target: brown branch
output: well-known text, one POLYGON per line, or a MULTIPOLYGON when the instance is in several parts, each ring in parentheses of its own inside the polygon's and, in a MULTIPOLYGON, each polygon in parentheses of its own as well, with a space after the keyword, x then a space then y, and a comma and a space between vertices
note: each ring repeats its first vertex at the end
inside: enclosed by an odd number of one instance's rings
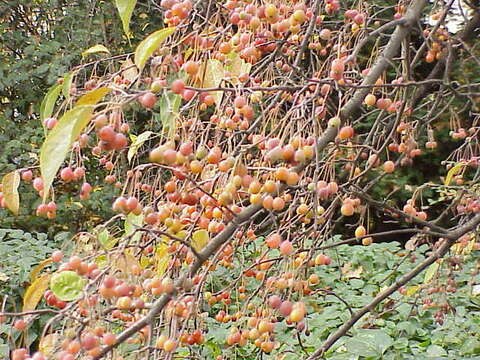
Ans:
POLYGON ((386 209, 401 216, 405 219, 409 219, 418 224, 429 228, 437 231, 441 233, 446 233, 446 230, 432 222, 425 221, 413 216, 408 214, 403 211, 397 209, 387 205, 384 203, 377 201, 366 195, 359 192, 350 192, 354 195, 364 200, 373 206, 382 210, 386 209))
POLYGON ((346 62, 354 61, 356 58, 360 50, 365 46, 368 41, 377 36, 382 34, 383 31, 392 27, 396 27, 397 26, 405 23, 406 22, 405 18, 400 18, 402 19, 397 19, 387 23, 381 26, 367 35, 354 49, 351 55, 347 58, 346 62))
POLYGON ((220 91, 227 92, 238 93, 238 91, 257 92, 255 91, 270 92, 282 92, 280 91, 291 92, 303 91, 308 90, 309 84, 313 85, 317 84, 321 85, 325 84, 339 87, 340 89, 344 88, 361 89, 386 88, 396 88, 417 87, 423 85, 434 85, 438 84, 447 86, 447 83, 440 79, 430 79, 419 81, 411 81, 398 83, 394 84, 390 83, 378 84, 347 84, 347 83, 340 85, 333 80, 327 80, 309 79, 308 84, 300 85, 295 85, 287 86, 289 85, 267 87, 257 86, 237 88, 218 87, 210 88, 202 88, 187 86, 184 88, 201 93, 206 92, 220 91))
POLYGON ((293 65, 294 68, 297 68, 306 50, 312 34, 314 30, 316 22, 317 17, 319 13, 320 7, 320 0, 316 0, 314 4, 314 11, 307 30, 305 34, 299 50, 293 65))
POLYGON ((60 312, 52 309, 38 309, 40 310, 35 310, 23 312, 14 313, 10 312, 0 312, 0 317, 4 316, 11 317, 22 317, 30 315, 38 315, 50 313, 57 314, 61 313, 60 312))
MULTIPOLYGON (((464 42, 467 42, 479 36, 480 22, 480 8, 476 8, 472 17, 469 21, 465 26, 459 37, 460 40, 454 41, 455 45, 460 45, 464 42)), ((432 80, 441 78, 445 69, 447 59, 443 56, 436 64, 428 76, 426 80, 432 80)), ((418 88, 413 97, 412 105, 421 99, 426 96, 430 89, 430 85, 424 85, 418 88)), ((451 61, 455 61, 458 56, 454 56, 460 52, 458 50, 452 55, 451 61)), ((480 3, 480 1, 476 0, 476 4, 480 3)))

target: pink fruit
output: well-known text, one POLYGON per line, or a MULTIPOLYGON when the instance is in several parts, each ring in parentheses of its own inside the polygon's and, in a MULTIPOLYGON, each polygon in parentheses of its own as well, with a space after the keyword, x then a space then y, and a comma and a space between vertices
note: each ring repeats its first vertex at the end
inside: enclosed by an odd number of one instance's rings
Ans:
POLYGON ((293 308, 293 306, 292 302, 286 300, 282 302, 278 309, 281 315, 285 316, 285 317, 289 316, 293 308))
POLYGON ((138 98, 139 103, 146 107, 150 109, 153 108, 157 100, 157 98, 155 94, 151 92, 147 92, 138 98))
POLYGON ((280 251, 282 255, 290 255, 294 250, 293 246, 291 242, 287 240, 284 240, 280 245, 280 251))

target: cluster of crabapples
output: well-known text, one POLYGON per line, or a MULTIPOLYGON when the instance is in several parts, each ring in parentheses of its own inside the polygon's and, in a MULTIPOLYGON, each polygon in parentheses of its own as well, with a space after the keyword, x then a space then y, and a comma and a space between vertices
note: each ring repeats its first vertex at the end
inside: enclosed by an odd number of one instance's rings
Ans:
POLYGON ((163 0, 159 3, 161 7, 166 10, 165 13, 165 23, 171 26, 175 26, 179 24, 184 20, 187 19, 193 6, 192 2, 189 0, 182 0, 184 1, 176 0, 163 0))
MULTIPOLYGON (((60 171, 60 179, 65 183, 83 182, 80 188, 80 200, 88 200, 91 192, 93 188, 89 183, 85 181, 85 174, 86 172, 84 168, 80 166, 74 168, 67 166, 60 171)), ((44 186, 43 179, 39 176, 33 178, 33 174, 32 170, 25 170, 21 172, 21 178, 26 184, 31 183, 34 190, 38 192, 39 196, 43 198, 44 186)), ((37 206, 36 213, 37 216, 44 216, 50 219, 52 219, 56 217, 57 206, 54 200, 47 203, 42 203, 37 206)))
MULTIPOLYGON (((432 63, 440 59, 444 56, 443 49, 447 41, 449 40, 450 36, 446 28, 438 28, 435 33, 431 33, 431 31, 427 29, 423 31, 423 35, 427 38, 432 39, 431 43, 425 56, 425 61, 428 63, 432 63)), ((432 16, 432 20, 436 20, 442 15, 438 14, 435 14, 432 16)))
MULTIPOLYGON (((406 203, 403 208, 403 211, 410 216, 418 218, 421 220, 425 221, 427 218, 427 213, 424 211, 419 211, 415 206, 415 202, 413 199, 409 199, 406 203)), ((409 221, 409 219, 406 220, 409 221)))
MULTIPOLYGON (((274 339, 275 331, 275 323, 279 321, 278 316, 284 317, 288 324, 295 324, 298 331, 303 331, 305 327, 304 319, 306 315, 306 308, 304 302, 297 302, 293 303, 288 300, 282 300, 278 295, 272 295, 268 300, 270 309, 258 310, 251 316, 246 319, 245 329, 240 329, 236 326, 230 327, 230 333, 225 340, 228 346, 244 346, 250 341, 264 352, 269 353, 281 345, 274 339)), ((217 313, 216 320, 223 322, 225 317, 224 311, 217 313)))
MULTIPOLYGON (((123 150, 128 144, 128 139, 124 134, 130 130, 128 123, 121 123, 121 113, 116 111, 112 111, 109 116, 102 114, 96 116, 93 120, 94 125, 97 130, 98 144, 92 149, 92 153, 97 155, 104 151, 123 150)), ((79 139, 80 145, 81 147, 83 145, 82 138, 79 139)))
POLYGON ((466 196, 460 200, 460 203, 456 206, 456 210, 458 214, 469 214, 473 213, 477 214, 480 213, 480 198, 472 195, 468 196, 466 196))
MULTIPOLYGON (((78 339, 75 333, 71 334, 72 333, 71 329, 67 329, 67 338, 61 342, 60 346, 61 350, 55 355, 55 359, 62 360, 72 360, 76 359, 78 354, 83 353, 90 357, 93 357, 99 354, 102 346, 108 346, 113 344, 117 341, 114 333, 106 332, 104 327, 98 326, 90 332, 84 332, 78 339)), ((26 348, 20 348, 13 351, 11 357, 12 360, 46 360, 52 358, 39 352, 37 352, 30 356, 26 348)))

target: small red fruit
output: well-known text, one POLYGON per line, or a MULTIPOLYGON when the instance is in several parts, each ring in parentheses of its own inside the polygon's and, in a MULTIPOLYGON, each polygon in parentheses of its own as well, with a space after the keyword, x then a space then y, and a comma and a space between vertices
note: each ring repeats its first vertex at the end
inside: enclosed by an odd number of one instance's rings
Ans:
POLYGON ((185 89, 185 84, 182 80, 178 79, 172 82, 171 88, 174 93, 178 94, 182 94, 185 89))
POLYGON ((153 108, 157 100, 157 99, 156 95, 152 92, 146 92, 146 93, 139 97, 138 100, 140 104, 149 109, 153 108))

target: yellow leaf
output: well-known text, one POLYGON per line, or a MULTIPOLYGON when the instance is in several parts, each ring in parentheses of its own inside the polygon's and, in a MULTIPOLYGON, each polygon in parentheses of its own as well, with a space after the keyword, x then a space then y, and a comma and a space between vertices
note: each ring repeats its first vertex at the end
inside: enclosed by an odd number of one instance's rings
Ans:
POLYGON ((150 263, 150 258, 149 258, 145 256, 141 256, 140 261, 141 268, 144 269, 149 265, 150 265, 151 261, 150 263))
POLYGON ((207 230, 203 229, 195 231, 192 235, 192 247, 198 252, 202 250, 206 245, 209 241, 209 235, 207 230))
MULTIPOLYGON (((209 59, 206 64, 203 79, 202 88, 218 88, 225 76, 225 71, 223 66, 221 62, 215 59, 209 59)), ((223 95, 223 91, 215 91, 210 94, 214 97, 216 105, 219 105, 222 99, 223 95)))
POLYGON ((76 106, 87 105, 94 105, 98 103, 101 99, 111 91, 111 89, 107 87, 101 87, 87 93, 79 98, 77 102, 76 101, 76 106))
POLYGON ((157 271, 158 276, 162 276, 165 272, 167 268, 170 261, 170 256, 168 250, 168 245, 161 243, 161 244, 157 246, 155 254, 157 271))
POLYGON ((125 251, 123 255, 119 256, 114 262, 116 268, 121 271, 125 273, 131 273, 132 266, 133 267, 140 267, 140 263, 139 262, 129 251, 125 251))
POLYGON ((53 261, 51 258, 47 258, 37 265, 31 272, 30 276, 31 282, 33 282, 37 279, 38 275, 45 267, 53 262, 53 261))
POLYGON ((476 242, 474 237, 469 242, 468 244, 463 251, 463 254, 466 255, 470 254, 473 250, 476 242))
POLYGON ((59 335, 55 333, 44 336, 40 339, 39 346, 39 350, 45 357, 50 358, 50 356, 53 356, 55 347, 59 339, 59 335))
POLYGON ((92 54, 99 53, 106 53, 110 54, 110 52, 104 45, 98 44, 97 44, 82 52, 82 57, 85 57, 92 54))
POLYGON ((20 182, 20 176, 18 171, 14 171, 5 175, 2 180, 4 201, 6 206, 13 214, 18 215, 19 209, 19 198, 18 189, 20 182))
POLYGON ((430 282, 433 279, 437 272, 440 266, 441 265, 437 262, 434 262, 428 267, 425 273, 424 280, 424 284, 426 284, 430 282))
POLYGON ((449 170, 445 179, 445 186, 448 186, 452 180, 454 176, 458 174, 463 168, 465 165, 466 167, 466 162, 462 162, 464 161, 458 163, 449 170))
POLYGON ((232 78, 231 82, 235 85, 239 82, 238 77, 242 74, 249 74, 251 69, 251 64, 246 62, 242 59, 240 57, 238 53, 233 51, 226 56, 230 61, 226 68, 232 78))
POLYGON ((130 35, 130 31, 129 26, 132 14, 137 2, 137 0, 116 0, 115 2, 122 22, 123 28, 124 31, 128 38, 130 35))
POLYGON ((110 264, 108 260, 106 255, 101 255, 97 257, 96 257, 94 261, 101 269, 106 267, 106 266, 110 264))
POLYGON ((190 56, 194 53, 194 51, 191 47, 189 48, 185 51, 184 57, 184 61, 187 61, 190 56))
POLYGON ((169 36, 175 31, 175 27, 169 27, 157 31, 151 34, 144 39, 137 47, 135 51, 134 60, 135 63, 140 70, 142 70, 148 60, 158 48, 166 39, 169 36))
POLYGON ((50 280, 51 274, 46 274, 37 278, 27 289, 24 295, 23 302, 23 312, 34 310, 43 296, 44 292, 48 289, 50 280))
POLYGON ((415 286, 411 286, 407 288, 406 292, 406 296, 411 296, 415 294, 420 288, 420 286, 416 285, 415 286))

